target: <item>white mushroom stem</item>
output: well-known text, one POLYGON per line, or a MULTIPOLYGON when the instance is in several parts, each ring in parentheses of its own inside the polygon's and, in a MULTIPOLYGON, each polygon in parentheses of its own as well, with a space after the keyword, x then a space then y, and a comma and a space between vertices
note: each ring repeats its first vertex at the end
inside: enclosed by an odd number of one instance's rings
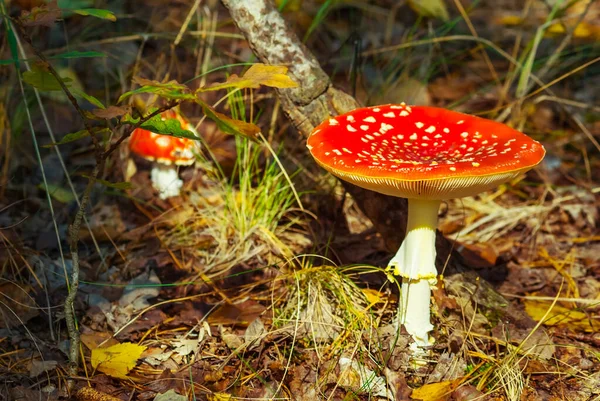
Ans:
POLYGON ((183 181, 179 178, 177 169, 175 165, 167 165, 160 163, 155 163, 151 171, 151 181, 153 186, 159 193, 159 197, 162 199, 166 199, 170 197, 178 196, 183 185, 183 181))
POLYGON ((392 269, 394 274, 402 277, 401 313, 400 323, 404 325, 408 333, 413 337, 414 341, 412 348, 415 353, 423 353, 422 347, 430 345, 429 334, 433 327, 430 321, 430 307, 431 287, 437 283, 437 271, 435 267, 436 252, 435 245, 436 229, 438 217, 438 210, 441 202, 437 200, 427 200, 409 199, 407 230, 406 237, 397 253, 389 263, 389 269, 392 269))

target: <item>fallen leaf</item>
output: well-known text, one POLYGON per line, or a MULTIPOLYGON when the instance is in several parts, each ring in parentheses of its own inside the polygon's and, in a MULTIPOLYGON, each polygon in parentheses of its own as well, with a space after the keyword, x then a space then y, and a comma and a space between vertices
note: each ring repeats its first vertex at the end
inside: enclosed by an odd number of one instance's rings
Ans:
POLYGON ((131 343, 122 343, 105 348, 97 348, 92 350, 91 357, 91 363, 93 368, 115 378, 126 379, 129 372, 136 364, 138 359, 147 347, 131 343))
POLYGON ((220 392, 218 393, 208 394, 208 397, 209 401, 228 401, 232 399, 232 396, 229 394, 220 392))
POLYGON ((39 310, 32 296, 34 290, 29 286, 25 285, 21 286, 11 282, 5 282, 0 285, 0 328, 9 328, 19 326, 24 324, 32 318, 39 314, 39 310))
POLYGON ((172 344, 175 353, 181 356, 186 356, 190 354, 195 353, 199 348, 200 343, 199 339, 180 339, 179 340, 175 340, 172 344))
POLYGON ((391 398, 391 394, 387 389, 385 379, 366 366, 353 359, 345 357, 341 357, 338 362, 340 372, 338 378, 337 384, 358 394, 368 394, 372 397, 391 398))
POLYGON ((92 331, 94 332, 82 333, 80 338, 82 343, 90 350, 96 349, 101 343, 105 346, 111 346, 119 343, 118 341, 112 337, 112 335, 108 332, 102 332, 92 331))
POLYGON ((458 379, 450 381, 442 381, 444 382, 426 384, 420 388, 416 389, 412 392, 411 397, 413 399, 425 401, 442 401, 447 399, 450 395, 458 386, 461 383, 462 379, 458 379))
POLYGON ((38 360, 32 360, 31 366, 29 374, 30 378, 34 378, 45 372, 50 371, 56 368, 58 364, 58 362, 54 360, 46 360, 42 361, 38 360))
POLYGON ((177 393, 172 389, 171 389, 166 392, 162 394, 157 394, 154 399, 154 401, 187 401, 188 397, 177 393))
POLYGON ((256 317, 248 326, 244 334, 244 342, 246 343, 249 350, 253 350, 259 346, 261 341, 266 335, 267 331, 261 319, 256 317))
MULTIPOLYGON (((578 308, 570 308, 557 304, 555 304, 550 311, 542 323, 547 326, 560 326, 568 328, 574 331, 593 332, 600 331, 600 319, 592 313, 587 313, 578 308)), ((524 300, 526 313, 536 321, 541 321, 553 304, 549 301, 524 300)))

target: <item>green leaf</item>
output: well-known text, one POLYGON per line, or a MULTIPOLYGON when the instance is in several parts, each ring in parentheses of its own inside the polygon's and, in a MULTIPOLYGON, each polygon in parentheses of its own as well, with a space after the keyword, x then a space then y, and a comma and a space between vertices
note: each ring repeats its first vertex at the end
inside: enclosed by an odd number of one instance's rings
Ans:
POLYGON ((106 57, 105 53, 94 51, 81 52, 79 51, 69 51, 71 52, 67 52, 63 53, 50 57, 50 59, 68 59, 83 58, 106 57))
MULTIPOLYGON (((62 89, 59 83, 53 75, 49 72, 36 65, 33 65, 31 70, 23 73, 23 80, 30 85, 42 91, 61 91, 62 89)), ((70 78, 62 77, 61 79, 67 88, 72 80, 70 78)))
POLYGON ((68 203, 74 201, 75 197, 71 191, 59 186, 54 184, 48 183, 47 187, 41 182, 37 187, 40 189, 45 190, 49 193, 52 198, 59 202, 64 203, 68 203))
MULTIPOLYGON (((73 52, 68 52, 59 54, 48 58, 53 59, 67 59, 86 58, 103 57, 107 57, 104 53, 92 51, 86 52, 71 51, 73 52)), ((16 60, 8 59, 0 59, 0 65, 6 65, 13 64, 16 60)), ((26 58, 24 59, 18 59, 18 61, 31 61, 35 62, 39 59, 33 58, 26 58)))
POLYGON ((78 9, 70 10, 77 14, 85 16, 92 16, 97 18, 109 20, 113 22, 117 20, 116 16, 111 11, 107 10, 91 8, 86 8, 82 9, 78 9))
MULTIPOLYGON (((58 142, 43 146, 47 148, 68 143, 73 142, 86 137, 89 136, 89 132, 86 129, 67 134, 58 142)), ((96 135, 109 133, 111 131, 107 128, 93 128, 94 134, 96 135)))
POLYGON ((260 132, 260 128, 254 124, 245 122, 240 120, 236 120, 216 111, 209 105, 197 99, 197 103, 203 108, 203 111, 207 117, 216 122, 219 129, 223 132, 248 138, 252 140, 256 141, 257 137, 260 132))
POLYGON ((16 37, 14 32, 12 29, 12 24, 6 24, 8 23, 4 24, 6 26, 7 36, 9 46, 11 55, 12 57, 12 61, 16 67, 18 72, 19 71, 18 52, 18 47, 16 37))
POLYGON ((78 97, 82 97, 83 98, 92 104, 102 109, 106 108, 105 107, 102 102, 95 97, 84 92, 84 91, 77 89, 73 88, 71 90, 74 95, 78 97))
MULTIPOLYGON (((160 114, 154 116, 140 125, 139 127, 155 133, 160 134, 168 135, 196 140, 200 140, 201 138, 197 136, 192 132, 182 128, 180 122, 176 119, 172 119, 162 120, 160 114)), ((141 118, 133 118, 130 114, 126 114, 121 120, 121 123, 133 125, 138 124, 141 118)), ((154 112, 155 110, 150 110, 150 113, 154 112)))
POLYGON ((163 98, 171 100, 195 100, 195 95, 191 93, 190 89, 185 85, 173 80, 165 83, 138 77, 134 77, 133 82, 141 86, 141 87, 123 94, 119 97, 118 101, 119 103, 133 95, 144 93, 153 93, 163 98))
MULTIPOLYGON (((101 184, 107 187, 121 190, 132 189, 133 187, 132 183, 128 182, 115 182, 117 183, 110 182, 102 179, 96 178, 96 182, 101 184)), ((92 177, 88 175, 82 174, 83 177, 90 179, 92 179, 92 177)))

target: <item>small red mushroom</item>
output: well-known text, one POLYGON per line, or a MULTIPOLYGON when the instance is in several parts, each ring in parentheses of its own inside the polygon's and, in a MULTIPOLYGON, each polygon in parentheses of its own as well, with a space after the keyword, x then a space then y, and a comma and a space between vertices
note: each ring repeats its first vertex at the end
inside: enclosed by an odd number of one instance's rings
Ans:
POLYGON ((430 345, 429 333, 433 328, 430 322, 430 302, 431 288, 437 281, 435 239, 439 205, 445 199, 472 196, 495 187, 516 177, 540 163, 546 153, 543 146, 522 133, 500 123, 440 108, 407 105, 403 103, 357 109, 330 119, 317 126, 308 138, 307 146, 318 164, 339 178, 361 187, 389 195, 409 198, 407 235, 396 255, 389 262, 388 267, 394 274, 402 277, 402 299, 401 322, 414 339, 413 350, 422 353, 422 347, 430 345))
MULTIPOLYGON (((159 193, 160 199, 164 199, 174 196, 178 196, 183 183, 179 177, 175 166, 184 166, 193 164, 195 161, 194 149, 196 148, 196 141, 185 138, 159 134, 140 128, 136 128, 129 139, 129 147, 131 151, 147 160, 155 162, 151 172, 151 179, 153 186, 159 193)), ((178 113, 172 110, 168 110, 161 114, 161 119, 164 121, 171 119, 177 119, 180 123, 182 128, 192 132, 197 136, 194 126, 178 113)))

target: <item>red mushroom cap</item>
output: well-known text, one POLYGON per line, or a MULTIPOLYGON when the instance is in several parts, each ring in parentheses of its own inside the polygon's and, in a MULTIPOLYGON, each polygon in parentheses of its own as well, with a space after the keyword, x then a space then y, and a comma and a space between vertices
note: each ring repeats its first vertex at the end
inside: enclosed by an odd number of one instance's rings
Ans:
POLYGON ((493 121, 440 108, 421 106, 408 106, 403 103, 361 108, 330 119, 317 126, 308 138, 307 145, 312 155, 321 166, 338 177, 359 186, 393 196, 437 200, 470 196, 492 188, 515 177, 540 163, 545 154, 544 146, 526 135, 503 124, 493 121))
MULTIPOLYGON (((194 163, 195 159, 193 151, 196 145, 195 141, 187 138, 177 137, 167 135, 157 134, 141 128, 136 128, 129 139, 129 147, 131 151, 148 160, 157 162, 169 165, 173 163, 177 165, 190 165, 194 163)), ((177 119, 180 123, 182 128, 191 131, 195 133, 195 128, 178 113, 172 110, 168 110, 161 114, 162 120, 177 119)))

